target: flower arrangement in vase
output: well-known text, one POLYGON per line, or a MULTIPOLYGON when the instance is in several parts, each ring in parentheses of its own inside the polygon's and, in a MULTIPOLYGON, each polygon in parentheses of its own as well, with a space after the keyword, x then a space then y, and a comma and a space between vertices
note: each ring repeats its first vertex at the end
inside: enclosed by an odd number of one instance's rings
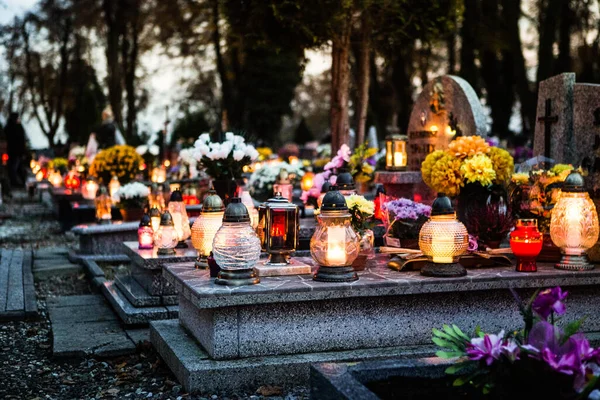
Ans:
POLYGON ((209 134, 205 133, 201 134, 194 144, 193 156, 197 162, 213 180, 213 186, 221 198, 227 203, 235 194, 239 185, 237 182, 242 178, 243 168, 258 158, 259 154, 252 144, 246 144, 244 137, 227 131, 224 142, 212 142, 209 134))
POLYGON ((136 175, 139 171, 140 166, 144 163, 143 159, 136 151, 134 147, 123 145, 117 145, 101 151, 97 154, 92 163, 89 170, 89 174, 97 178, 102 185, 108 185, 113 176, 116 176, 121 184, 125 184, 135 179, 136 175))
POLYGON ((421 171, 424 182, 435 191, 457 198, 457 216, 471 234, 475 236, 483 246, 496 247, 506 236, 513 224, 513 220, 508 201, 506 190, 514 170, 514 162, 512 157, 506 150, 490 145, 482 138, 478 136, 467 136, 458 138, 451 142, 447 150, 437 150, 427 156, 422 165, 421 171))
POLYGON ((586 337, 579 330, 584 320, 583 318, 566 324, 557 325, 557 316, 564 315, 566 311, 565 300, 568 294, 559 287, 536 292, 529 301, 522 303, 515 291, 511 290, 517 301, 524 320, 524 328, 506 333, 503 329, 499 334, 483 333, 478 326, 472 338, 455 325, 445 325, 441 330, 433 329, 433 342, 443 349, 435 353, 440 358, 456 359, 456 363, 446 370, 447 374, 457 376, 453 386, 473 385, 492 398, 560 398, 573 399, 600 398, 600 348, 593 348, 586 337))
POLYGON ((396 247, 411 248, 418 249, 418 239, 421 228, 431 215, 431 206, 426 205, 403 198, 399 198, 385 203, 383 207, 384 211, 387 215, 388 226, 387 231, 387 245, 396 244, 396 247), (399 239, 397 241, 390 239, 399 239))
POLYGON ((354 270, 362 270, 365 268, 367 259, 374 255, 374 235, 372 229, 374 224, 373 219, 375 208, 374 202, 366 199, 360 195, 351 195, 345 198, 347 206, 351 215, 351 226, 360 238, 359 245, 359 255, 353 263, 354 270))
POLYGON ((273 197, 273 186, 276 182, 282 170, 286 170, 290 179, 290 183, 295 184, 304 174, 301 163, 290 164, 284 161, 275 161, 266 162, 261 168, 254 171, 248 181, 248 186, 250 189, 250 194, 257 200, 263 202, 273 197))
POLYGON ((124 221, 135 221, 140 220, 143 214, 143 208, 148 200, 150 193, 150 189, 144 184, 137 182, 132 182, 120 187, 115 194, 113 200, 118 204, 124 221))

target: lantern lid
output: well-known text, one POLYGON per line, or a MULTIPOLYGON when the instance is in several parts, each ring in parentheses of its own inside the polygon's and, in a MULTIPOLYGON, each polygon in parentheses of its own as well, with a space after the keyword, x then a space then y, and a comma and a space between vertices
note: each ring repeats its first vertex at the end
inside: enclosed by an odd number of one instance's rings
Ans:
POLYGON ((98 197, 102 195, 108 195, 108 190, 106 186, 102 185, 99 189, 96 197, 98 197))
POLYGON ((141 219, 139 226, 140 227, 151 226, 151 219, 150 215, 146 214, 144 214, 141 219))
POLYGON ((576 193, 581 192, 586 192, 584 187, 585 183, 583 176, 579 173, 573 170, 567 177, 564 182, 562 190, 564 192, 576 193))
POLYGON ((230 201, 226 208, 224 213, 223 222, 250 222, 250 218, 247 207, 241 202, 241 198, 237 197, 233 197, 230 201))
POLYGON ((397 133, 394 133, 387 135, 385 138, 386 141, 393 140, 406 140, 406 135, 402 135, 397 133))
POLYGON ((323 211, 347 211, 348 209, 346 201, 343 195, 338 191, 338 187, 336 185, 332 185, 330 189, 324 197, 322 202, 321 209, 323 211))
POLYGON ((294 204, 288 201, 288 199, 282 196, 281 192, 276 192, 274 197, 269 199, 264 203, 266 208, 275 208, 273 207, 282 208, 294 208, 298 207, 294 204))
POLYGON ((443 193, 438 193, 437 197, 434 201, 432 205, 432 209, 431 214, 433 216, 445 215, 449 215, 454 214, 454 210, 452 206, 451 200, 443 193))
POLYGON ((330 190, 331 186, 331 183, 329 181, 325 181, 322 186, 321 189, 321 193, 326 193, 330 190))
POLYGON ((179 188, 172 192, 170 197, 169 202, 183 202, 183 199, 182 194, 180 189, 179 188))
POLYGON ((202 213, 221 212, 225 210, 224 204, 222 200, 216 193, 215 189, 210 189, 207 196, 204 199, 202 205, 202 213))
POLYGON ((167 211, 165 211, 161 216, 160 226, 174 226, 174 221, 173 223, 172 215, 167 211))
POLYGON ((149 214, 151 218, 154 217, 160 217, 161 215, 161 214, 158 208, 154 207, 150 209, 150 214, 149 214))
POLYGON ((355 184, 352 175, 348 172, 342 172, 337 176, 336 185, 338 188, 338 190, 354 190, 355 188, 355 184))

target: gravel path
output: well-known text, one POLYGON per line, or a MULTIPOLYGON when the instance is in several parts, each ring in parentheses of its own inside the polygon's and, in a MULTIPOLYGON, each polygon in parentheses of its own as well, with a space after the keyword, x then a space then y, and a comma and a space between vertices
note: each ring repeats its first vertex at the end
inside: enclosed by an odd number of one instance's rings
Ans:
MULTIPOLYGON (((139 346, 135 355, 104 359, 92 358, 69 360, 59 360, 52 357, 52 333, 46 310, 47 297, 95 293, 85 274, 73 274, 60 277, 55 277, 36 283, 40 317, 38 321, 0 323, 0 399, 160 399, 260 399, 264 398, 288 400, 309 398, 308 388, 299 387, 287 393, 276 387, 262 387, 255 393, 206 394, 202 396, 191 396, 186 393, 149 343, 139 346)), ((0 216, 9 215, 10 219, 0 218, 0 247, 30 247, 75 246, 74 238, 60 233, 59 225, 48 210, 39 207, 38 203, 28 203, 24 193, 16 192, 14 202, 0 206, 0 216)))

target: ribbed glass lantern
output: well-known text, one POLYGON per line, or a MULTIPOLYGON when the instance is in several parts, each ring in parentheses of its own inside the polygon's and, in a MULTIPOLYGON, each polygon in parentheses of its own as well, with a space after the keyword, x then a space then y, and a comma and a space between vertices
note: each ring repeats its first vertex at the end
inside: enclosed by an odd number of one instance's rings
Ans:
POLYGON ((177 189, 171 193, 170 199, 168 205, 168 210, 172 216, 175 228, 177 232, 179 240, 177 247, 180 248, 186 248, 188 247, 185 241, 191 237, 191 231, 190 224, 182 194, 180 190, 177 189))
POLYGON ((427 276, 452 277, 466 275, 466 269, 458 263, 460 256, 465 253, 468 247, 468 232, 464 225, 456 219, 456 215, 452 207, 450 199, 443 194, 439 193, 432 206, 431 218, 423 225, 419 234, 419 246, 424 255, 430 260, 421 270, 421 274, 427 276))
POLYGON ((247 209, 239 197, 234 197, 228 205, 223 216, 222 225, 215 235, 213 243, 213 257, 222 270, 214 283, 225 285, 239 286, 259 283, 259 279, 256 275, 254 268, 260 257, 261 246, 259 238, 250 225, 250 217, 247 209))
POLYGON ((337 190, 337 186, 332 186, 330 191, 325 195, 318 218, 318 225, 310 241, 310 250, 312 258, 319 264, 319 268, 313 279, 317 281, 332 282, 341 282, 356 281, 358 277, 351 265, 358 255, 360 249, 358 236, 351 226, 351 217, 344 196, 337 190))
POLYGON ((198 257, 195 263, 196 268, 208 269, 208 257, 212 250, 212 246, 215 234, 221 226, 225 208, 223 202, 214 189, 211 189, 203 202, 202 211, 193 224, 191 230, 191 239, 193 247, 198 251, 198 257))
POLYGON ((251 221, 251 225, 253 229, 257 229, 258 224, 259 220, 259 215, 258 211, 255 206, 251 196, 248 190, 244 189, 241 194, 241 198, 242 202, 248 210, 250 217, 251 221))
POLYGON ((94 200, 98 191, 99 187, 98 183, 92 178, 90 178, 86 180, 82 186, 81 190, 83 198, 89 200, 94 200))
POLYGON ((574 270, 589 270, 594 268, 587 258, 586 251, 598 241, 599 233, 599 223, 596 208, 589 195, 585 190, 583 177, 578 172, 572 172, 566 179, 559 199, 552 211, 550 227, 551 238, 555 245, 560 248, 563 255, 561 260, 555 267, 559 269, 574 270))
POLYGON ((96 219, 98 223, 103 224, 107 224, 111 222, 112 216, 112 200, 108 193, 107 187, 103 186, 99 190, 97 195, 94 201, 96 210, 96 219))
POLYGON ((159 228, 154 235, 154 245, 158 250, 158 255, 170 255, 175 254, 175 248, 178 242, 178 235, 175 229, 173 220, 171 214, 166 210, 161 217, 161 222, 159 228))
POLYGON ((151 225, 154 232, 156 232, 158 229, 160 225, 161 218, 161 214, 159 209, 155 207, 154 207, 150 209, 150 211, 149 215, 151 219, 151 225))

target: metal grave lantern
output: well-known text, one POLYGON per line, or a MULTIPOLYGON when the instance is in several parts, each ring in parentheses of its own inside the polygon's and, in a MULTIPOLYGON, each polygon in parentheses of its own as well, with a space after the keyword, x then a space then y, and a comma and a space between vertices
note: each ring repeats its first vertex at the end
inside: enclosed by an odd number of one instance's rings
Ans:
POLYGON ((395 134, 393 134, 386 137, 385 141, 386 149, 386 163, 385 168, 389 171, 401 171, 406 169, 407 163, 406 136, 395 134))
POLYGON ((264 204, 265 215, 264 220, 264 243, 263 248, 269 255, 268 261, 264 264, 267 266, 278 265, 285 265, 289 264, 290 253, 294 252, 296 248, 298 238, 299 216, 298 208, 295 204, 291 203, 278 192, 274 197, 268 200, 264 204))
POLYGON ((564 183, 560 197, 552 211, 550 230, 551 238, 555 245, 561 249, 562 257, 559 263, 555 267, 559 269, 572 270, 589 270, 594 268, 587 258, 586 251, 598 241, 599 233, 599 226, 598 215, 594 204, 584 187, 584 180, 581 174, 575 172, 571 172, 564 183))
POLYGON ((191 239, 193 247, 198 251, 198 257, 195 263, 196 268, 208 268, 208 257, 212 250, 213 241, 216 233, 221 226, 225 208, 222 199, 217 195, 215 190, 211 189, 203 201, 201 214, 196 219, 191 229, 191 239))

